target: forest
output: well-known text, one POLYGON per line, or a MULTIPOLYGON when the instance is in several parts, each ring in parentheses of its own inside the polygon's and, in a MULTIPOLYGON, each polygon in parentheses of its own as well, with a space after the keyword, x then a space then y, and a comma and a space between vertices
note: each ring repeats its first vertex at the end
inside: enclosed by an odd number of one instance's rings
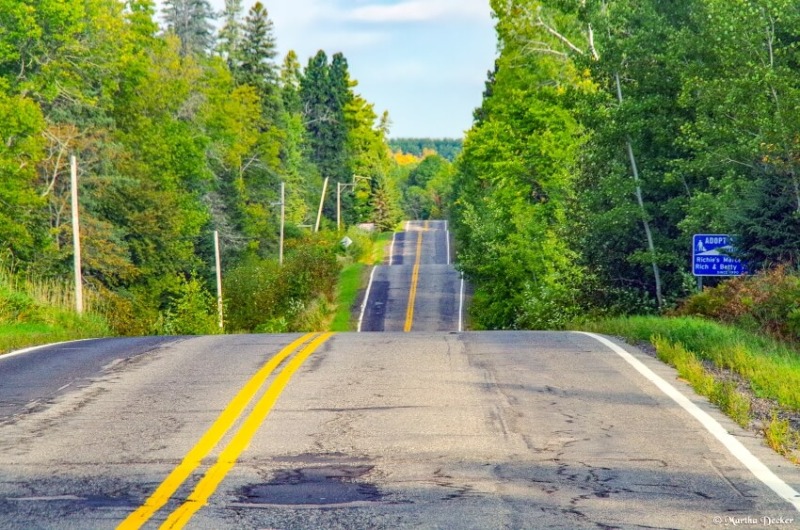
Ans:
MULTIPOLYGON (((258 1, 245 14, 241 0, 226 0, 224 13, 214 13, 206 0, 166 0, 160 14, 151 0, 0 0, 0 270, 5 278, 71 279, 74 256, 70 198, 70 157, 77 157, 83 280, 91 310, 106 316, 114 333, 217 333, 213 233, 219 232, 226 306, 260 297, 245 310, 229 312, 226 331, 282 331, 319 326, 309 321, 320 299, 331 300, 344 256, 336 229, 336 188, 341 194, 344 226, 371 222, 379 230, 390 230, 402 219, 409 176, 422 163, 422 156, 398 164, 387 144, 390 119, 360 95, 343 54, 321 51, 304 61, 293 52, 279 58, 273 25, 266 7, 258 1), (285 183, 286 263, 279 264, 280 184, 285 183), (313 232, 322 198, 321 231, 313 232)), ((427 216, 442 200, 427 186, 431 171, 414 183, 415 210, 427 216)), ((9 310, 14 320, 21 312, 9 310)))
MULTIPOLYGON (((578 317, 665 312, 698 289, 690 268, 693 233, 732 234, 738 254, 755 274, 782 265, 784 273, 797 269, 800 247, 800 4, 787 0, 619 0, 492 0, 498 33, 499 57, 487 80, 484 95, 457 165, 451 213, 457 233, 460 266, 476 288, 472 317, 477 328, 559 328, 578 317)), ((797 287, 787 291, 785 284, 737 300, 751 309, 781 292, 782 321, 797 324, 797 287)), ((720 298, 714 311, 725 305, 720 298)))
POLYGON ((463 149, 463 140, 450 138, 392 138, 388 141, 390 148, 394 151, 398 151, 418 157, 421 157, 428 151, 434 152, 449 161, 454 162, 463 149))

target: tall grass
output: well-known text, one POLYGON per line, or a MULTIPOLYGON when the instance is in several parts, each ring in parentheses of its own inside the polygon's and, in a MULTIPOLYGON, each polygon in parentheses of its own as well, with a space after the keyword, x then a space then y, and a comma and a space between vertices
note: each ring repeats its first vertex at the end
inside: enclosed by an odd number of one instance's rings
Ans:
POLYGON ((363 283, 362 277, 366 266, 362 263, 354 263, 343 268, 339 278, 336 301, 337 310, 331 325, 331 331, 354 331, 356 326, 353 317, 354 305, 363 283))
POLYGON ((30 276, 14 275, 10 269, 4 267, 0 263, 0 285, 13 292, 24 293, 37 303, 56 308, 66 309, 75 307, 75 297, 74 286, 62 280, 50 279, 35 279, 30 276))
POLYGON ((800 412, 800 354, 793 347, 767 337, 696 317, 663 318, 657 317, 628 317, 608 320, 582 325, 583 329, 624 337, 630 341, 655 341, 655 336, 674 345, 680 345, 697 359, 710 361, 718 367, 731 370, 750 382, 752 389, 756 396, 775 400, 782 406, 800 412))
POLYGON ((73 287, 67 282, 55 280, 40 280, 32 277, 16 275, 6 268, 0 266, 0 354, 16 349, 46 343, 93 337, 106 336, 111 333, 104 318, 90 311, 95 299, 91 294, 87 292, 88 311, 81 317, 74 310, 75 299, 73 287))

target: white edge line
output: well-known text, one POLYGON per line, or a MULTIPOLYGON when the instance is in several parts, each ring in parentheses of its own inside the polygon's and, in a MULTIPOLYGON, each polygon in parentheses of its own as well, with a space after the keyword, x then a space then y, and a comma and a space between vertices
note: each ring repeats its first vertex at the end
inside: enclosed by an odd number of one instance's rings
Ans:
POLYGON ((461 275, 460 293, 459 310, 459 324, 458 331, 463 333, 463 315, 464 295, 465 285, 463 273, 461 275))
POLYGON ((642 375, 654 384, 669 397, 695 418, 741 462, 754 476, 800 512, 800 493, 786 483, 781 479, 753 454, 738 440, 728 432, 712 417, 700 408, 669 383, 659 376, 628 352, 604 337, 589 332, 576 332, 593 338, 607 346, 625 360, 642 375))
POLYGON ((66 341, 39 345, 26 348, 10 352, 4 354, 0 354, 0 361, 12 357, 33 352, 36 351, 53 346, 59 346, 76 343, 94 340, 98 340, 98 338, 87 338, 85 339, 79 339, 71 341, 66 341))
POLYGON ((371 288, 376 270, 377 270, 378 266, 374 266, 371 272, 370 277, 364 299, 362 303, 361 311, 358 323, 357 332, 361 333, 362 324, 370 294, 371 288))
POLYGON ((392 243, 391 241, 390 252, 390 256, 389 265, 393 265, 394 246, 397 233, 398 232, 393 232, 392 243))

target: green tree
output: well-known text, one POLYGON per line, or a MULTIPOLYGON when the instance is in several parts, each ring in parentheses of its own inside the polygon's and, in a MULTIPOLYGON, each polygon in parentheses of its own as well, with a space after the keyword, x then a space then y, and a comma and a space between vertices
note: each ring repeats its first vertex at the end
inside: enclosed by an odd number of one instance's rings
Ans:
POLYGON ((798 255, 795 235, 800 207, 800 188, 798 140, 800 89, 796 76, 798 65, 795 47, 800 33, 800 8, 790 1, 772 0, 751 4, 744 2, 725 3, 714 0, 706 0, 691 13, 695 59, 686 73, 680 103, 696 117, 682 130, 681 141, 690 154, 678 166, 687 179, 698 184, 692 190, 689 214, 682 224, 687 237, 692 230, 714 225, 720 229, 740 236, 739 246, 754 270, 785 260, 797 261, 798 255))
POLYGON ((270 20, 267 9, 260 2, 256 2, 251 8, 244 23, 239 63, 234 71, 238 74, 237 81, 255 87, 264 106, 264 115, 268 120, 273 121, 280 110, 280 95, 278 87, 279 70, 275 61, 277 53, 273 22, 270 20))
POLYGON ((348 182, 351 177, 347 157, 347 129, 345 113, 346 106, 352 98, 349 75, 346 61, 341 54, 336 54, 330 64, 324 51, 320 51, 309 61, 301 81, 301 97, 306 126, 309 136, 310 157, 319 169, 323 177, 331 178, 333 182, 348 182))
MULTIPOLYGON (((478 326, 493 328, 558 327, 567 323, 580 308, 579 289, 585 275, 569 245, 567 213, 573 197, 573 171, 583 139, 582 130, 570 108, 578 90, 591 90, 584 73, 570 66, 562 53, 530 54, 530 41, 543 36, 531 28, 517 5, 493 2, 499 20, 498 28, 502 51, 491 80, 492 94, 485 98, 477 121, 467 135, 453 186, 454 201, 452 215, 459 246, 458 265, 476 287, 472 313, 478 326)), ((424 171, 413 178, 424 181, 428 178, 424 171)))
POLYGON ((214 35, 212 21, 216 16, 207 0, 165 0, 162 12, 168 30, 176 35, 181 41, 180 51, 182 56, 193 54, 198 55, 208 53, 214 46, 214 35))
POLYGON ((225 7, 222 15, 224 22, 218 36, 217 50, 226 61, 230 70, 237 79, 241 74, 239 71, 243 32, 243 26, 241 21, 242 5, 242 0, 225 0, 225 7))
POLYGON ((43 153, 42 133, 45 127, 44 119, 37 105, 29 99, 18 96, 8 96, 3 93, 3 85, 0 79, 0 176, 0 252, 0 261, 8 259, 26 261, 33 258, 35 250, 41 248, 46 240, 42 222, 42 208, 45 201, 35 192, 36 164, 43 153))

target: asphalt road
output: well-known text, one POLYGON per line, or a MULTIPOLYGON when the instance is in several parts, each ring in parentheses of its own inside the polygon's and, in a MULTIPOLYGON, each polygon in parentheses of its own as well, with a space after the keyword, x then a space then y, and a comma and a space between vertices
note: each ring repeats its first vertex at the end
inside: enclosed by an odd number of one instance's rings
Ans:
MULTIPOLYGON (((252 376, 297 336, 280 335, 201 337, 169 342, 106 368, 84 387, 61 393, 43 408, 4 419, 0 429, 0 528, 114 528, 141 507, 177 467, 189 469, 144 526, 154 529, 179 510, 220 461, 231 464, 190 519, 186 528, 220 529, 231 528, 533 528, 719 528, 715 521, 797 519, 797 509, 770 490, 689 414, 609 348, 591 337, 572 333, 518 332, 429 333, 337 334, 319 344, 293 374, 265 420, 252 403, 207 452, 185 459, 252 376), (252 417, 257 428, 249 435, 246 426, 252 417)), ((789 485, 800 486, 799 471, 694 396, 663 364, 629 347, 634 356, 697 403, 789 485)), ((274 374, 254 394, 254 402, 274 391, 274 374)), ((798 528, 794 523, 771 527, 798 528)))
POLYGON ((147 338, 109 339, 89 340, 41 348, 23 355, 14 355, 0 358, 0 421, 41 408, 61 394, 90 384, 92 378, 118 363, 128 361, 143 353, 181 339, 158 337, 147 338))
POLYGON ((375 271, 389 283, 384 293, 367 300, 399 300, 400 307, 363 321, 396 332, 121 339, 78 342, 0 358, 0 529, 188 528, 209 529, 424 529, 800 528, 800 469, 766 448, 761 440, 736 426, 678 379, 675 371, 642 352, 606 338, 567 332, 455 332, 452 314, 453 282, 430 272, 448 267, 446 231, 443 225, 422 222, 397 235, 389 264, 375 271))
POLYGON ((360 331, 460 331, 463 327, 463 316, 468 299, 465 286, 458 271, 452 265, 452 250, 446 221, 409 221, 404 232, 397 233, 391 245, 386 265, 377 266, 372 276, 361 318, 360 331))

